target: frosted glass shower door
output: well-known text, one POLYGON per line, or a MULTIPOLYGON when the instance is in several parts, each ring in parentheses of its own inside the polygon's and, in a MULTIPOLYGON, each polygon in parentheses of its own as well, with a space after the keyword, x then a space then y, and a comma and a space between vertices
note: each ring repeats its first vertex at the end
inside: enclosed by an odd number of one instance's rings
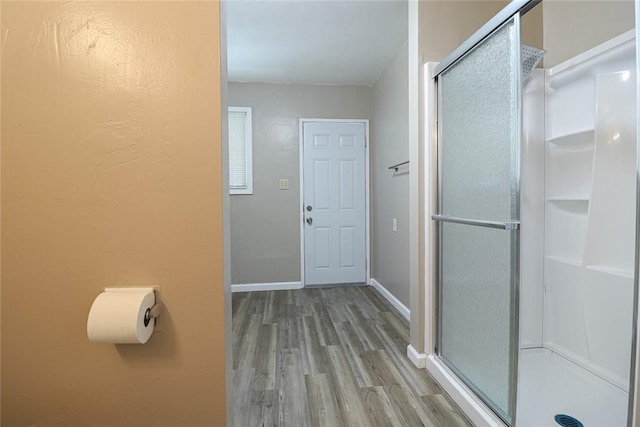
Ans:
POLYGON ((440 181, 439 214, 433 217, 439 224, 439 335, 438 352, 442 360, 507 423, 511 423, 514 414, 517 329, 516 290, 518 277, 519 197, 520 95, 521 68, 520 63, 519 17, 516 15, 438 76, 440 181))

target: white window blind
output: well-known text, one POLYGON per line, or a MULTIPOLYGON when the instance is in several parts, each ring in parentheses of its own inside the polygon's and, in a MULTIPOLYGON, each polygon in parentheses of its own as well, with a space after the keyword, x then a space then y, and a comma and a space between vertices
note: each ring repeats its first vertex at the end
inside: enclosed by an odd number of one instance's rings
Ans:
POLYGON ((229 185, 231 194, 252 194, 252 138, 251 107, 229 107, 228 112, 229 154, 229 185))

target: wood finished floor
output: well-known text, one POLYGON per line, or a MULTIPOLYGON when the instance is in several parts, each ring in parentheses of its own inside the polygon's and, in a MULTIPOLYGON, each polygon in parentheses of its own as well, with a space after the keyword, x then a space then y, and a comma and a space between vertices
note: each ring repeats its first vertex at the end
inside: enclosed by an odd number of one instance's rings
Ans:
POLYGON ((416 368, 406 357, 409 329, 407 322, 370 287, 331 288, 239 293, 233 294, 234 413, 235 425, 240 427, 267 426, 427 426, 452 427, 472 425, 427 372, 416 368))

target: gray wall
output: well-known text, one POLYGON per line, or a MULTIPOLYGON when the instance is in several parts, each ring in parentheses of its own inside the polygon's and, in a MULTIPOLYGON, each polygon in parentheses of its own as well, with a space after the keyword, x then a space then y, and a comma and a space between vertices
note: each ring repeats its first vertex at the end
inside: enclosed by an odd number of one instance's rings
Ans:
POLYGON ((372 110, 372 89, 368 87, 270 84, 256 83, 229 83, 229 105, 253 107, 253 195, 231 195, 231 279, 233 284, 250 283, 291 282, 300 281, 299 153, 299 118, 370 119, 372 110), (290 180, 290 190, 279 190, 279 178, 290 180))
POLYGON ((371 125, 372 239, 372 276, 405 305, 409 306, 410 279, 409 260, 409 165, 402 166, 395 174, 388 166, 409 160, 408 123, 408 51, 406 43, 373 86, 373 118, 371 125), (392 218, 397 218, 397 232, 392 231, 392 218))

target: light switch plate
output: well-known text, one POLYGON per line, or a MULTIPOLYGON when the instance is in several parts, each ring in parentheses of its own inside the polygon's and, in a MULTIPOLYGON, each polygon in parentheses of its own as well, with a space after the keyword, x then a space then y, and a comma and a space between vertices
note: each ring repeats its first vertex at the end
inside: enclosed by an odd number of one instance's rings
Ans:
POLYGON ((397 219, 395 218, 393 218, 392 223, 392 228, 393 232, 397 232, 397 219))
POLYGON ((282 190, 289 190, 289 179, 280 179, 279 182, 279 189, 282 190))

